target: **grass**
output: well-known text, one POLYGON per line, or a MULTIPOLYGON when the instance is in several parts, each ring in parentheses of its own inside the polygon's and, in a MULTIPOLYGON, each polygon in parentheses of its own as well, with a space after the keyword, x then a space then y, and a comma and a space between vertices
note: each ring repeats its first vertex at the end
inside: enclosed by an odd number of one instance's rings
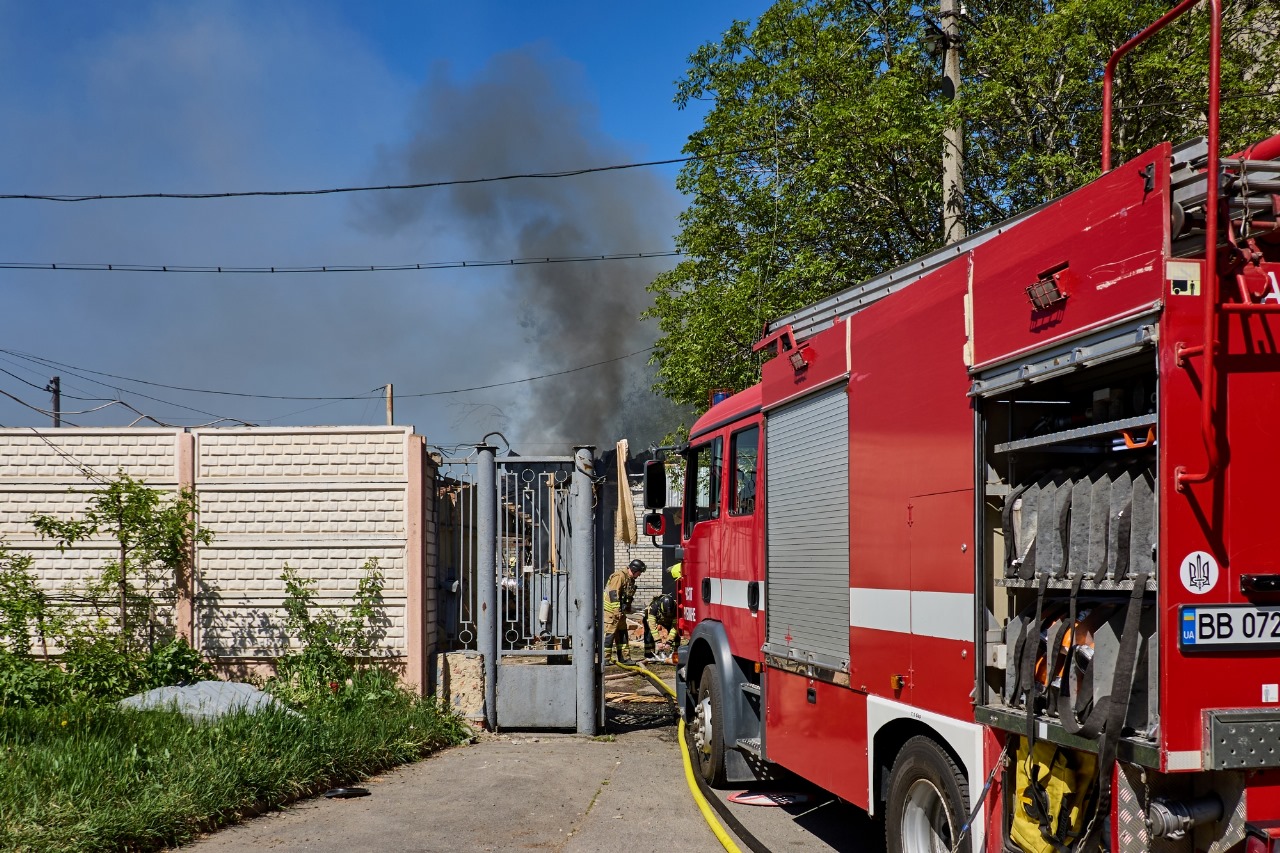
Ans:
POLYGON ((170 711, 126 711, 105 703, 83 703, 62 707, 0 710, 0 850, 149 850, 186 841, 201 832, 327 788, 349 783, 465 739, 470 734, 461 720, 429 701, 385 692, 374 701, 346 694, 313 704, 298 716, 276 711, 232 715, 201 725, 170 711))

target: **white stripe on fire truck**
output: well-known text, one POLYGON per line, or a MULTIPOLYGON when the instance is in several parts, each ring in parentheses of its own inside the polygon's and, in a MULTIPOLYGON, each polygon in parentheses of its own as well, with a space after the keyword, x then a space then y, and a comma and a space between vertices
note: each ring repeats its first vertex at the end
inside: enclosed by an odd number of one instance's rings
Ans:
MULTIPOLYGON (((748 581, 732 579, 711 577, 711 597, 709 603, 733 608, 748 609, 748 581)), ((764 609, 762 599, 760 609, 764 609)))
POLYGON ((850 588, 850 626, 964 641, 973 639, 973 598, 972 594, 897 589, 850 588))

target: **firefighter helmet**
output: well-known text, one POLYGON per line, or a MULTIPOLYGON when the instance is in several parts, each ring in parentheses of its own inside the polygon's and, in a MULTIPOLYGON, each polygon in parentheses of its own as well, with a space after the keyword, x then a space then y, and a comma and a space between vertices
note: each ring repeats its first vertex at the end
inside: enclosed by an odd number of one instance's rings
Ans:
POLYGON ((664 625, 669 625, 675 622, 676 610, 676 605, 673 597, 669 594, 663 594, 654 598, 650 605, 650 613, 664 625))
POLYGON ((632 572, 643 573, 646 569, 646 565, 643 560, 635 559, 629 563, 628 567, 632 572))

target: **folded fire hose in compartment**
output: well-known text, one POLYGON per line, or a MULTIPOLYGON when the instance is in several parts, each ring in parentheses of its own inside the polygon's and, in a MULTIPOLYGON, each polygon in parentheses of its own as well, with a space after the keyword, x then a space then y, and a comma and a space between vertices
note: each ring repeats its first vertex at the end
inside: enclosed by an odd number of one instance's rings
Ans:
POLYGON ((1043 574, 1059 579, 1085 574, 1095 585, 1107 580, 1124 581, 1141 572, 1151 573, 1155 566, 1156 521, 1154 475, 1150 463, 1127 466, 1117 460, 1108 460, 1086 473, 1074 468, 1050 470, 1037 480, 1014 488, 1008 497, 1001 517, 1006 550, 1005 577, 1031 581, 1043 574))

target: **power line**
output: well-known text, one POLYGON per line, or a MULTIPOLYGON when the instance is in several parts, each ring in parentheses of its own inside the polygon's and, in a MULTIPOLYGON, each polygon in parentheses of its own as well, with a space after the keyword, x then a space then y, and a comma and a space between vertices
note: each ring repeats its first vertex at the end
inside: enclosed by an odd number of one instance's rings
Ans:
MULTIPOLYGON (((259 399, 307 401, 333 401, 370 399, 369 395, 383 389, 384 385, 360 395, 336 396, 302 396, 257 394, 205 389, 165 384, 102 372, 63 363, 19 351, 0 349, 0 352, 52 368, 64 370, 79 378, 112 388, 123 393, 124 390, 78 374, 73 370, 128 382, 179 391, 259 399)), ((654 350, 654 345, 627 354, 563 370, 520 379, 466 388, 404 394, 396 394, 397 398, 417 398, 470 392, 525 383, 572 373, 631 358, 637 355, 654 350)), ((181 407, 214 417, 221 416, 188 407, 181 407)), ((129 391, 140 396, 147 396, 135 391, 129 391)))
POLYGON ((0 368, 0 373, 3 373, 23 383, 36 390, 42 391, 46 391, 48 390, 47 386, 42 386, 25 379, 7 370, 0 368))
POLYGON ((97 481, 105 485, 111 483, 107 477, 63 450, 57 446, 53 442, 34 427, 27 428, 39 438, 56 453, 74 466, 88 479, 97 481))
MULTIPOLYGON (((246 398, 301 401, 331 401, 361 399, 366 399, 369 394, 382 390, 383 385, 358 395, 338 396, 304 396, 270 395, 205 389, 172 385, 128 377, 67 364, 32 354, 0 348, 0 352, 38 363, 50 368, 57 368, 86 373, 138 384, 178 391, 246 398)), ((109 387, 114 387, 89 378, 88 380, 109 387)))
MULTIPOLYGON (((165 422, 143 412, 121 400, 111 400, 102 405, 87 410, 73 411, 62 411, 57 413, 66 424, 73 427, 81 426, 65 420, 65 415, 72 415, 91 414, 113 406, 121 406, 137 416, 127 427, 131 427, 144 420, 165 428, 184 428, 180 425, 165 422)), ((55 416, 55 411, 42 408, 29 403, 1 389, 0 394, 27 408, 49 417, 55 416)), ((221 417, 214 421, 197 425, 195 427, 209 427, 225 421, 229 421, 245 426, 253 426, 253 424, 234 418, 221 417)))
POLYGON ((19 262, 0 262, 0 270, 68 271, 158 273, 241 274, 296 274, 418 271, 595 262, 673 257, 684 255, 679 249, 664 251, 575 256, 559 256, 516 258, 502 260, 446 261, 398 264, 279 266, 215 266, 144 264, 19 262))
MULTIPOLYGON (((55 368, 64 371, 77 378, 114 390, 118 395, 126 393, 125 389, 102 382, 83 375, 77 371, 93 373, 94 371, 63 364, 32 355, 10 350, 0 350, 5 353, 51 369, 55 368)), ((175 407, 220 420, 230 420, 248 424, 244 419, 232 418, 148 395, 135 390, 129 390, 128 393, 156 402, 175 407)))
POLYGON ((606 172, 675 164, 747 153, 756 149, 743 149, 659 160, 590 167, 560 171, 520 173, 495 176, 392 185, 340 187, 334 188, 291 190, 262 190, 231 192, 178 193, 146 192, 142 193, 77 195, 63 194, 0 194, 0 200, 31 200, 65 202, 144 199, 204 199, 260 197, 307 196, 397 190, 413 190, 501 182, 514 180, 555 179, 606 172))
POLYGON ((397 398, 417 398, 470 392, 520 384, 572 373, 627 359, 646 352, 652 351, 656 347, 650 346, 643 349, 624 355, 556 372, 520 379, 467 388, 409 394, 397 394, 397 398))

